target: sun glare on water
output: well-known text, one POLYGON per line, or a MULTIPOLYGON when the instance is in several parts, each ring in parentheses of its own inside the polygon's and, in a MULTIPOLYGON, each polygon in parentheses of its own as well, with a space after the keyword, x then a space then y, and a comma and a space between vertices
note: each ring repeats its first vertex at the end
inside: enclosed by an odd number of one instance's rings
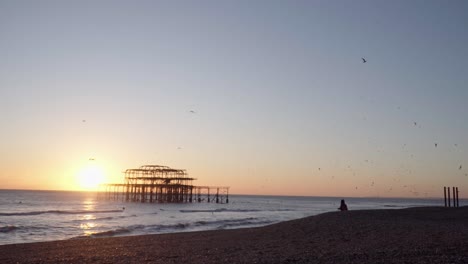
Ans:
POLYGON ((104 171, 98 166, 93 164, 90 164, 84 168, 79 172, 77 177, 78 177, 77 181, 80 189, 83 190, 97 190, 99 184, 103 183, 105 179, 104 171))

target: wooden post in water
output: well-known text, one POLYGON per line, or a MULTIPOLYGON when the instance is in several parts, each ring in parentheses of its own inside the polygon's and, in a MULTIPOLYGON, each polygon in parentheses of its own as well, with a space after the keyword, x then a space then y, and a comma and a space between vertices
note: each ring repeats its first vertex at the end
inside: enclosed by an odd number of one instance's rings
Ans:
POLYGON ((459 199, 458 195, 459 191, 458 192, 458 187, 456 187, 456 207, 459 207, 459 199))
POLYGON ((447 206, 447 189, 446 191, 447 187, 444 186, 444 203, 446 208, 447 206))
POLYGON ((450 190, 450 187, 448 187, 448 207, 451 207, 450 190))
POLYGON ((456 207, 456 194, 455 187, 452 187, 453 193, 453 207, 456 207))

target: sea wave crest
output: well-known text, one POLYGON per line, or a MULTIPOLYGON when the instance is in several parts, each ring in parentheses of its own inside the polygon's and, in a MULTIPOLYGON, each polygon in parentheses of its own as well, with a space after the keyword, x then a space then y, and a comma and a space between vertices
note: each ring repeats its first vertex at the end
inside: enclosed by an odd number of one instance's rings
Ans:
POLYGON ((292 211, 295 211, 291 209, 270 209, 265 210, 255 209, 231 209, 223 208, 219 208, 217 209, 210 209, 202 210, 204 209, 196 210, 198 209, 190 210, 179 210, 179 212, 184 213, 208 213, 227 212, 237 212, 235 213, 242 212, 260 212, 264 211, 273 212, 292 211))
POLYGON ((123 210, 49 210, 45 211, 38 211, 20 212, 4 213, 0 213, 0 216, 29 216, 33 215, 50 214, 91 214, 104 213, 108 213, 123 212, 123 210))
POLYGON ((8 226, 0 227, 0 233, 8 233, 14 231, 18 229, 18 227, 11 225, 8 226))

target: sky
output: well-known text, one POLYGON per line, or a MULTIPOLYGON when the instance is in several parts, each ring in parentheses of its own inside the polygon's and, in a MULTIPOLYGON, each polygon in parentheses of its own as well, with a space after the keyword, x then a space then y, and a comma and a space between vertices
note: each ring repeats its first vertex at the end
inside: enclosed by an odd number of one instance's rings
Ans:
POLYGON ((82 178, 92 176, 102 182, 123 183, 123 170, 147 164, 158 164, 186 170, 196 185, 230 186, 230 193, 245 194, 364 197, 442 197, 444 186, 458 186, 462 197, 468 198, 468 15, 468 1, 257 1, 48 1, 0 0, 0 189, 82 190, 87 188, 82 178))

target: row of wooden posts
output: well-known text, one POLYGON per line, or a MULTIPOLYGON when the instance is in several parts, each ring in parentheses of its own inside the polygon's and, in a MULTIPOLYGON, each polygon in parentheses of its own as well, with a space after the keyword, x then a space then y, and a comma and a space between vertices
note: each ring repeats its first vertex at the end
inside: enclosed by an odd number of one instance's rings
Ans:
MULTIPOLYGON (((451 198, 451 190, 450 192, 451 187, 444 187, 444 197, 445 207, 452 207, 451 198)), ((452 187, 453 191, 453 207, 459 207, 459 200, 458 193, 459 195, 458 187, 452 187)))
POLYGON ((113 201, 137 202, 146 203, 183 203, 202 202, 229 203, 229 187, 192 186, 192 185, 175 185, 137 184, 102 184, 97 194, 99 199, 113 201))

